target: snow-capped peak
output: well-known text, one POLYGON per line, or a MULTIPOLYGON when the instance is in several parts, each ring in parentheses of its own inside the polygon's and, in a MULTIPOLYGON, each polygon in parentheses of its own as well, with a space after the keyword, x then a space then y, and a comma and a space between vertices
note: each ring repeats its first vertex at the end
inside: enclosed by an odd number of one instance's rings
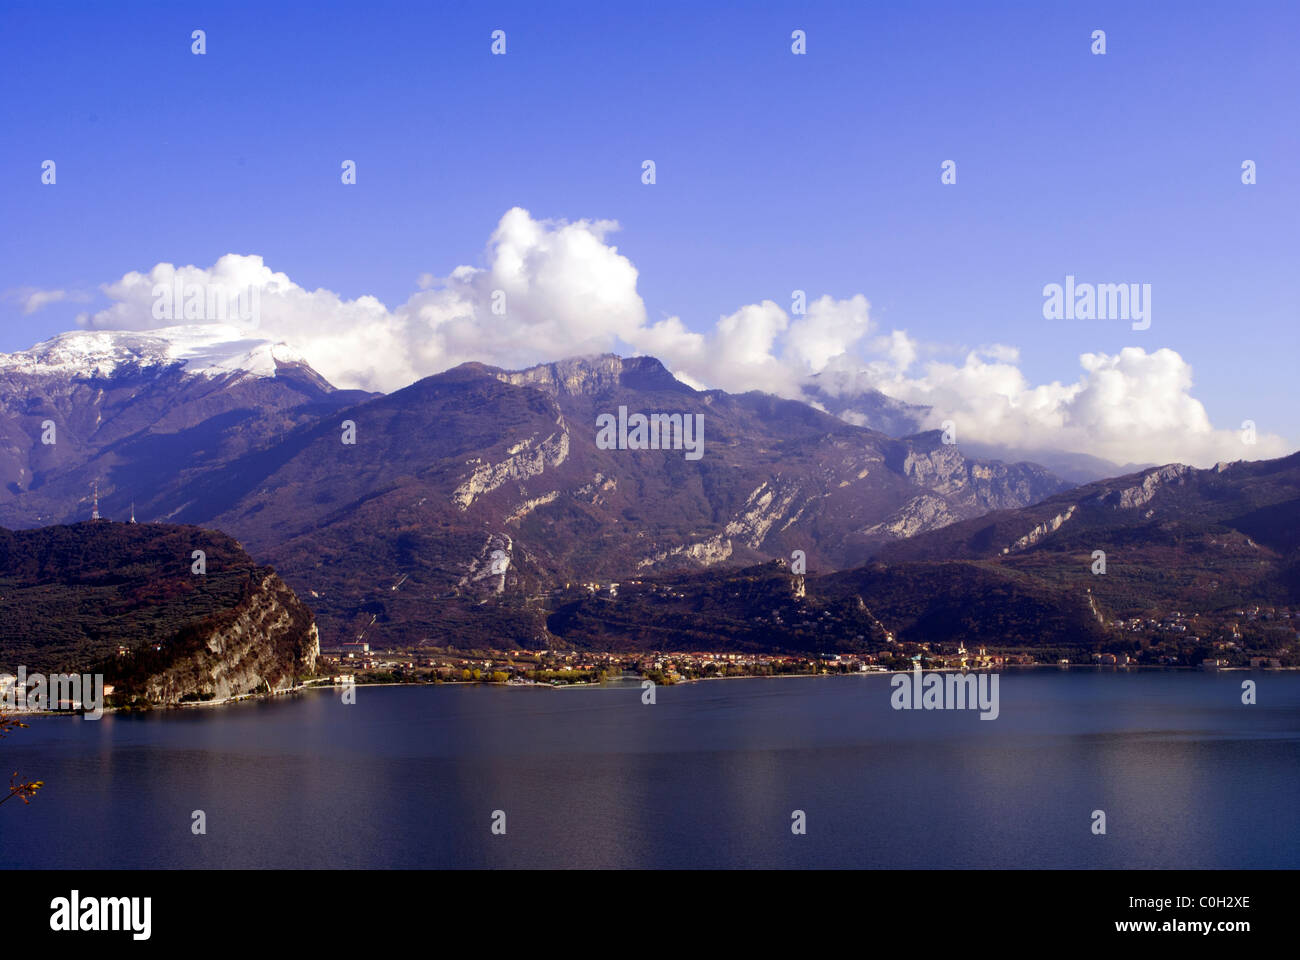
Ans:
POLYGON ((88 330, 63 333, 23 351, 0 355, 0 372, 60 373, 90 377, 110 377, 120 369, 165 368, 181 365, 186 373, 215 377, 238 373, 259 377, 275 377, 278 363, 301 363, 304 359, 298 352, 282 343, 260 337, 255 333, 224 322, 163 327, 142 331, 112 330, 88 330))

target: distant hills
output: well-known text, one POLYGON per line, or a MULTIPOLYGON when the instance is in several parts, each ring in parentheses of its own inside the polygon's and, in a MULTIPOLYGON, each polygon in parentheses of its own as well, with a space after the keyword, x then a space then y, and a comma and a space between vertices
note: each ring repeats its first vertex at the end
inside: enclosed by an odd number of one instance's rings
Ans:
POLYGON ((1087 589, 1109 616, 1127 616, 1182 607, 1207 611, 1253 603, 1295 604, 1300 601, 1300 453, 1270 461, 1223 463, 1205 470, 1175 464, 1081 486, 1025 508, 999 511, 880 548, 876 558, 889 564, 948 561, 974 564, 1049 587, 1077 592, 1087 589), (1106 574, 1093 574, 1094 551, 1105 553, 1106 574))
POLYGON ((556 601, 549 628, 565 641, 597 649, 684 648, 815 653, 899 651, 905 646, 1016 648, 1070 657, 1106 650, 1135 654, 1144 663, 1200 664, 1206 658, 1244 664, 1247 653, 1262 653, 1293 665, 1300 662, 1300 453, 1279 460, 1222 464, 1209 470, 1170 465, 1079 487, 1025 508, 1002 510, 880 545, 872 561, 853 569, 796 575, 783 559, 743 570, 713 570, 618 585, 616 591, 569 592, 556 601))
POLYGON ((905 645, 922 644, 997 648, 1093 648, 1106 640, 1104 631, 1089 611, 1086 598, 968 564, 874 564, 841 573, 800 576, 792 574, 788 563, 777 560, 745 569, 715 570, 618 583, 615 591, 568 591, 556 599, 547 627, 562 643, 588 649, 617 651, 662 650, 761 652, 808 655, 873 652, 899 655, 905 645))

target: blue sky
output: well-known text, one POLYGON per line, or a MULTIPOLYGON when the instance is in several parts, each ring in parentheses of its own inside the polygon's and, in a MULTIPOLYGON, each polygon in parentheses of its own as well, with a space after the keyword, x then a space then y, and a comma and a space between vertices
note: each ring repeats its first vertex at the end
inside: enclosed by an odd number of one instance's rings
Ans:
MULTIPOLYGON (((1300 3, 1097 3, 215 4, 0 4, 3 255, 0 289, 90 290, 161 261, 209 266, 225 253, 257 254, 301 285, 398 305, 414 293, 417 276, 482 262, 485 241, 507 209, 520 205, 537 218, 617 220, 622 228, 607 239, 638 268, 637 287, 651 322, 673 315, 701 333, 738 308, 768 298, 788 307, 791 289, 843 298, 864 294, 880 329, 903 328, 936 350, 999 342, 1020 348, 1019 368, 1033 383, 1077 378, 1080 353, 1171 347, 1195 370, 1195 394, 1221 429, 1252 418, 1296 447, 1300 413, 1294 397, 1300 221, 1300 3), (1138 332, 1122 321, 1044 321, 1041 287, 1070 273, 1084 280, 1152 284, 1152 328, 1138 332), (340 188, 339 161, 358 162, 357 187, 340 188), (491 57, 489 34, 507 30, 508 55, 491 57), (808 55, 790 54, 790 31, 807 30, 808 55), (57 160, 58 185, 40 184, 42 160, 57 160), (957 185, 939 184, 940 162, 957 161, 957 185), (189 34, 207 30, 207 55, 191 55, 189 34), (1091 55, 1089 33, 1106 30, 1107 55, 1091 55), (1258 163, 1258 184, 1241 185, 1242 160, 1258 163), (657 184, 640 183, 641 161, 656 160, 657 184)), ((75 325, 75 315, 107 301, 57 303, 28 315, 14 297, 0 301, 0 350, 15 350, 75 325)))

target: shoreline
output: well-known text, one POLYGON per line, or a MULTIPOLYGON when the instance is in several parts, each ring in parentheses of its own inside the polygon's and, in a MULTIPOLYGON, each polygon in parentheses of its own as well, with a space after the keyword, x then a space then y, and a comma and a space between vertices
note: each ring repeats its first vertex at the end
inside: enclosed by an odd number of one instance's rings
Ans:
MULTIPOLYGON (((927 669, 924 673, 986 673, 1041 669, 1106 671, 1116 673, 1147 671, 1202 673, 1283 673, 1300 671, 1300 667, 1260 668, 1244 667, 1223 667, 1204 669, 1195 666, 1149 665, 1054 664, 1042 663, 1004 666, 998 671, 988 668, 939 667, 927 669)), ((279 697, 317 690, 339 690, 348 685, 326 682, 306 682, 290 687, 211 700, 150 704, 144 707, 103 707, 102 714, 126 714, 229 706, 234 704, 269 701, 279 697)), ((639 686, 645 677, 631 675, 614 681, 582 681, 560 684, 537 682, 467 680, 355 683, 355 687, 405 687, 480 686, 558 690, 570 688, 589 688, 622 684, 639 686)), ((828 679, 835 678, 908 675, 913 673, 912 669, 822 673, 789 673, 769 675, 751 674, 686 678, 662 686, 672 686, 726 680, 828 679)), ((0 711, 17 718, 84 717, 84 712, 78 710, 0 711)))

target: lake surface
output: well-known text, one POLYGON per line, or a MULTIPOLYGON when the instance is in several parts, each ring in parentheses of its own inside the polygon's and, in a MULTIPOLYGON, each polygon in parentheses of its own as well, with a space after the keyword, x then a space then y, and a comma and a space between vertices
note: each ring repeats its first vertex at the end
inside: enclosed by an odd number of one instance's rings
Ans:
POLYGON ((0 767, 47 783, 29 807, 14 799, 0 808, 0 865, 7 867, 723 867, 1296 868, 1300 857, 1300 673, 1114 672, 1074 668, 1003 671, 998 719, 982 721, 976 711, 894 711, 887 676, 710 681, 657 689, 657 704, 644 706, 637 683, 568 689, 477 686, 359 687, 355 705, 342 704, 337 691, 316 691, 273 701, 100 719, 42 718, 0 742, 0 767), (1241 682, 1258 683, 1258 705, 1241 705, 1241 682), (806 811, 807 835, 791 834, 791 813, 806 811), (1105 810, 1107 835, 1093 836, 1091 813, 1105 810), (206 813, 207 835, 191 834, 191 813, 206 813), (506 814, 506 835, 490 832, 495 809, 506 814))

